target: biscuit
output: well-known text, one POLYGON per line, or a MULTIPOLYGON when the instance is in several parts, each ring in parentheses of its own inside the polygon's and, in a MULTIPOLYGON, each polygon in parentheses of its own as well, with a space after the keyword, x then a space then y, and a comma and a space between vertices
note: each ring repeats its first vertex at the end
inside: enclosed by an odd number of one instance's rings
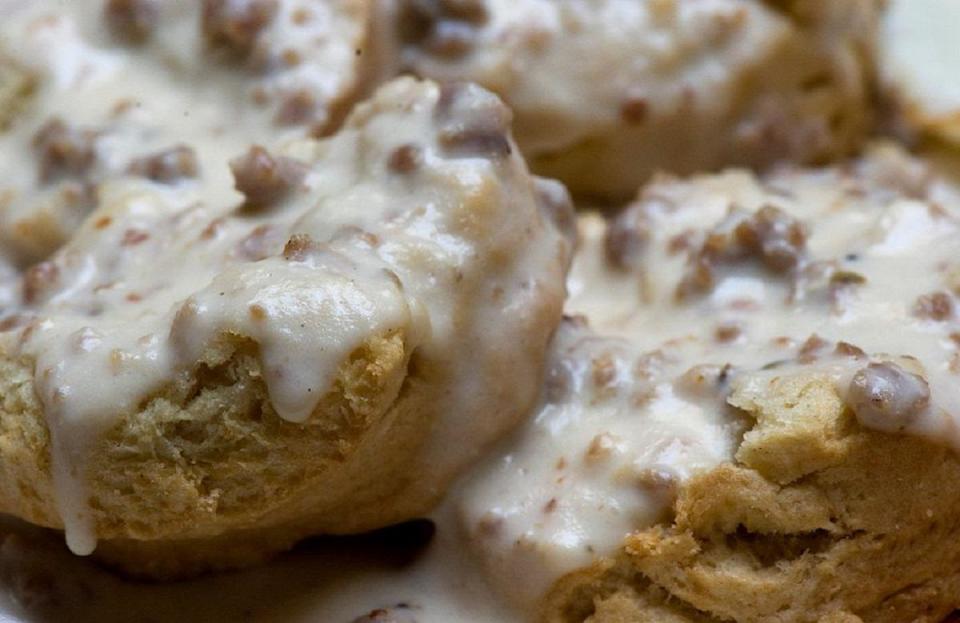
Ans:
POLYGON ((100 182, 128 175, 145 177, 155 182, 202 194, 229 191, 228 159, 253 144, 272 144, 309 133, 320 136, 335 129, 357 98, 369 89, 372 69, 364 53, 371 41, 372 8, 367 0, 341 0, 313 3, 291 0, 204 1, 183 3, 140 0, 68 3, 42 2, 21 3, 4 9, 4 40, 0 58, 0 148, 9 156, 0 163, 0 244, 21 268, 43 259, 66 240, 95 206, 100 182))
POLYGON ((633 204, 609 221, 594 213, 580 216, 578 249, 568 281, 567 319, 552 343, 540 404, 531 420, 468 478, 457 493, 463 532, 494 587, 532 619, 548 621, 851 621, 938 620, 960 605, 956 586, 960 549, 953 546, 960 498, 952 484, 959 476, 956 385, 960 364, 956 336, 960 191, 928 162, 879 143, 862 158, 825 168, 786 167, 761 175, 740 169, 683 178, 661 175, 644 187, 633 204))
POLYGON ((558 322, 571 243, 556 223, 569 222, 569 200, 560 186, 530 177, 509 135, 509 113, 493 95, 476 86, 444 88, 403 78, 385 86, 352 113, 339 133, 322 142, 297 142, 281 154, 256 147, 230 163, 243 200, 226 205, 196 204, 173 190, 135 178, 104 184, 100 203, 74 238, 48 261, 27 270, 21 282, 21 305, 5 318, 0 379, 0 508, 39 525, 66 528, 68 544, 80 554, 98 545, 103 557, 140 575, 168 577, 252 562, 309 534, 360 532, 422 515, 435 503, 453 477, 523 417, 535 399, 547 340, 558 322))
POLYGON ((849 152, 860 144, 869 125, 873 37, 879 6, 874 2, 766 2, 734 0, 708 3, 649 0, 565 0, 560 2, 497 0, 474 2, 401 0, 397 24, 402 63, 419 75, 445 80, 474 80, 500 94, 516 113, 516 137, 534 171, 563 180, 573 193, 596 199, 625 199, 656 170, 690 173, 732 165, 767 167, 782 161, 820 162, 849 152))
POLYGON ((757 396, 732 395, 732 402, 748 401, 751 415, 760 418, 748 434, 756 435, 752 449, 803 460, 805 452, 820 452, 824 445, 836 446, 828 459, 785 483, 779 473, 738 454, 737 461, 695 476, 680 489, 673 522, 629 535, 621 555, 559 582, 548 598, 543 620, 604 622, 627 621, 839 621, 848 622, 941 621, 958 606, 960 549, 955 546, 960 497, 956 494, 960 464, 949 448, 920 439, 873 432, 859 427, 828 379, 800 374, 772 379, 757 396), (804 431, 803 417, 823 419, 824 428, 804 431))

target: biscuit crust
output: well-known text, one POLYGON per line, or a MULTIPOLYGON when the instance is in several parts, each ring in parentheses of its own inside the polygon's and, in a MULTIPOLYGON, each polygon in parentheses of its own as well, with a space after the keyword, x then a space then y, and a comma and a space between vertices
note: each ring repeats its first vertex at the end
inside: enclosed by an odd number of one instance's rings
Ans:
POLYGON ((775 378, 757 395, 732 394, 731 403, 743 409, 755 422, 740 448, 736 461, 699 475, 682 486, 672 522, 631 534, 617 556, 560 579, 544 602, 542 621, 609 623, 631 621, 712 622, 716 621, 849 622, 941 621, 960 604, 960 548, 957 544, 960 507, 960 462, 949 449, 922 439, 862 430, 826 379, 803 374, 775 378), (768 462, 767 458, 804 459, 799 470, 768 462))

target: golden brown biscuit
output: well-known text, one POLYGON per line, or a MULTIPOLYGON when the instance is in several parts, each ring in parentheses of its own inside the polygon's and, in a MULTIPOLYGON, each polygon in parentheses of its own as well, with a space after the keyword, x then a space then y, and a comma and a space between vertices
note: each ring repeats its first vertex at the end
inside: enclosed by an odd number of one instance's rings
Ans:
POLYGON ((797 2, 649 0, 484 0, 476 2, 400 0, 398 12, 399 36, 403 63, 418 75, 445 80, 474 80, 500 94, 516 112, 516 136, 534 171, 563 180, 575 194, 622 200, 657 169, 686 174, 737 164, 766 168, 781 161, 821 161, 845 154, 860 143, 869 125, 872 48, 878 5, 871 0, 839 3, 819 0, 797 2))
POLYGON ((4 323, 0 415, 0 504, 3 510, 44 526, 65 527, 71 548, 88 553, 99 539, 103 556, 137 573, 158 577, 249 563, 308 534, 363 531, 427 512, 454 476, 525 414, 536 395, 545 344, 558 321, 570 243, 554 223, 571 209, 562 187, 530 177, 509 136, 509 113, 493 95, 477 87, 447 88, 406 79, 390 83, 351 115, 342 131, 327 141, 295 144, 282 156, 256 147, 230 164, 244 198, 240 205, 195 204, 177 191, 134 179, 108 184, 79 234, 51 259, 27 271, 21 282, 22 303, 4 323))
POLYGON ((960 548, 955 544, 960 505, 960 463, 950 449, 919 439, 862 430, 826 378, 802 375, 775 378, 756 396, 732 395, 733 404, 749 404, 748 414, 755 418, 753 449, 788 456, 820 451, 825 444, 837 447, 829 459, 784 483, 779 473, 738 454, 738 461, 698 475, 681 488, 673 522, 630 535, 620 556, 558 582, 548 599, 544 620, 607 622, 634 621, 761 621, 938 622, 960 605, 960 548), (802 421, 809 416, 822 420, 824 428, 807 430, 802 421))
POLYGON ((682 178, 661 175, 642 189, 636 202, 610 222, 595 214, 582 215, 565 311, 571 315, 551 343, 545 384, 535 416, 457 490, 460 516, 466 540, 495 588, 530 617, 551 621, 720 621, 915 620, 936 621, 960 603, 954 584, 960 576, 960 550, 953 545, 960 495, 953 492, 960 465, 953 452, 960 444, 958 267, 960 222, 960 189, 928 163, 889 146, 876 145, 863 158, 816 170, 788 166, 762 176, 741 170, 682 178))

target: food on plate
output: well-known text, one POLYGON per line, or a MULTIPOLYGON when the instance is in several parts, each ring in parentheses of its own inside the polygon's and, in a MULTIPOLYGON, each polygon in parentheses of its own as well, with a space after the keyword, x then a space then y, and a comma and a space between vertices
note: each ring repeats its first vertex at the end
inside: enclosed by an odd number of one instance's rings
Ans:
POLYGON ((72 551, 98 554, 139 574, 165 576, 245 563, 284 548, 307 534, 361 532, 427 513, 457 473, 525 415, 537 394, 544 350, 560 316, 570 245, 561 224, 571 222, 569 200, 561 186, 530 177, 509 135, 509 112, 495 96, 477 86, 443 87, 406 78, 388 84, 352 113, 342 130, 326 141, 296 143, 280 154, 256 146, 230 163, 242 200, 226 204, 200 203, 166 186, 135 177, 104 184, 97 207, 73 239, 48 260, 30 267, 19 282, 21 300, 2 320, 0 356, 0 502, 4 511, 41 525, 64 528, 72 551))
POLYGON ((0 620, 325 621, 348 623, 721 623, 946 623, 960 602, 960 191, 957 56, 950 38, 960 10, 945 0, 126 0, 0 1, 0 620))

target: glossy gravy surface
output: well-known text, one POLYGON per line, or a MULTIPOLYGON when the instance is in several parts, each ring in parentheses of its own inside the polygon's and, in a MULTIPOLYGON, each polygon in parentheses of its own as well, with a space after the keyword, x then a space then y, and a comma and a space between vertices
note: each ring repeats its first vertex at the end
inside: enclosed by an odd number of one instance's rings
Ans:
MULTIPOLYGON (((683 478, 731 458, 745 422, 726 401, 730 388, 798 369, 821 369, 853 401, 869 365, 896 365, 893 378, 912 397, 906 413, 862 413, 861 422, 879 429, 925 435, 960 447, 960 400, 955 389, 960 363, 956 292, 960 291, 960 199, 952 185, 935 180, 924 165, 883 147, 861 163, 817 171, 784 170, 761 179, 743 172, 655 182, 611 225, 595 214, 580 217, 578 253, 569 283, 568 320, 555 337, 539 407, 527 422, 461 481, 432 519, 434 534, 422 524, 373 537, 314 541, 262 568, 184 583, 151 586, 127 582, 72 557, 45 532, 10 524, 0 550, 5 613, 26 620, 54 620, 83 611, 90 620, 151 620, 349 621, 384 608, 399 622, 521 621, 555 579, 617 549, 627 532, 663 519, 683 478)), ((55 95, 0 140, 11 153, 34 153, 34 136, 48 117, 60 116, 74 128, 96 127, 96 165, 83 173, 102 184, 102 221, 89 221, 58 269, 71 272, 63 287, 36 291, 50 314, 17 346, 35 357, 50 382, 39 387, 60 428, 62 504, 77 513, 67 528, 72 547, 80 553, 94 547, 68 468, 82 456, 86 424, 122 401, 132 402, 195 353, 168 349, 166 332, 185 313, 183 345, 201 344, 214 327, 238 327, 263 339, 269 369, 289 371, 267 380, 279 413, 293 422, 306 416, 316 398, 301 389, 328 383, 337 361, 365 334, 404 324, 422 336, 445 329, 431 325, 430 269, 454 265, 468 250, 438 214, 426 212, 405 220, 390 212, 391 188, 372 183, 353 188, 350 168, 298 178, 305 187, 269 218, 283 233, 273 240, 259 219, 216 221, 241 198, 233 192, 228 160, 259 140, 257 131, 241 137, 222 126, 223 111, 234 107, 232 77, 207 88, 205 74, 173 96, 157 66, 146 71, 134 55, 97 48, 80 35, 89 13, 39 20, 19 2, 0 4, 18 18, 10 23, 20 50, 40 50, 17 62, 45 63, 55 95), (322 192, 378 204, 363 229, 393 227, 401 240, 390 255, 373 254, 352 228, 337 239, 335 228, 357 225, 346 203, 317 219, 305 196, 322 192), (126 176, 133 161, 171 146, 190 135, 201 175, 159 183, 126 176), (278 256, 295 229, 340 242, 309 261, 310 275, 278 256), (56 392, 82 387, 92 373, 119 378, 110 396, 78 390, 66 400, 56 392), (117 255, 84 242, 110 228, 126 265, 112 274, 117 255), (311 305, 288 314, 283 291, 317 291, 311 305), (342 324, 315 327, 304 344, 301 321, 330 316, 333 305, 342 324), (96 304, 113 309, 109 337, 90 321, 96 304), (241 269, 232 264, 234 254, 263 252, 277 256, 241 269), (184 245, 158 267, 152 245, 184 245), (421 284, 410 297, 384 269, 421 284), (267 279, 281 290, 268 302, 257 300, 267 279), (278 320, 269 333, 262 333, 261 315, 278 320), (289 369, 306 370, 312 381, 290 377, 289 369), (308 355, 319 348, 330 354, 319 363, 308 355), (326 275, 321 293, 314 282, 317 269, 326 275), (395 259, 429 248, 428 257, 395 259), (211 231, 203 245, 191 234, 211 231), (189 209, 201 197, 208 209, 189 209), (195 260, 185 272, 182 257, 195 260)), ((69 232, 83 217, 83 194, 62 171, 43 183, 42 159, 0 159, 1 179, 12 182, 0 219, 3 233, 46 213, 52 226, 69 232)), ((11 285, 22 266, 58 244, 40 236, 37 245, 8 244, 0 263, 0 310, 19 296, 11 285)), ((387 122, 378 129, 403 143, 430 132, 422 125, 387 122)), ((230 113, 272 135, 272 110, 230 113)), ((471 170, 445 171, 456 182, 470 184, 471 170)), ((436 448, 440 464, 454 451, 436 448)), ((357 146, 343 144, 343 163, 357 146)))

